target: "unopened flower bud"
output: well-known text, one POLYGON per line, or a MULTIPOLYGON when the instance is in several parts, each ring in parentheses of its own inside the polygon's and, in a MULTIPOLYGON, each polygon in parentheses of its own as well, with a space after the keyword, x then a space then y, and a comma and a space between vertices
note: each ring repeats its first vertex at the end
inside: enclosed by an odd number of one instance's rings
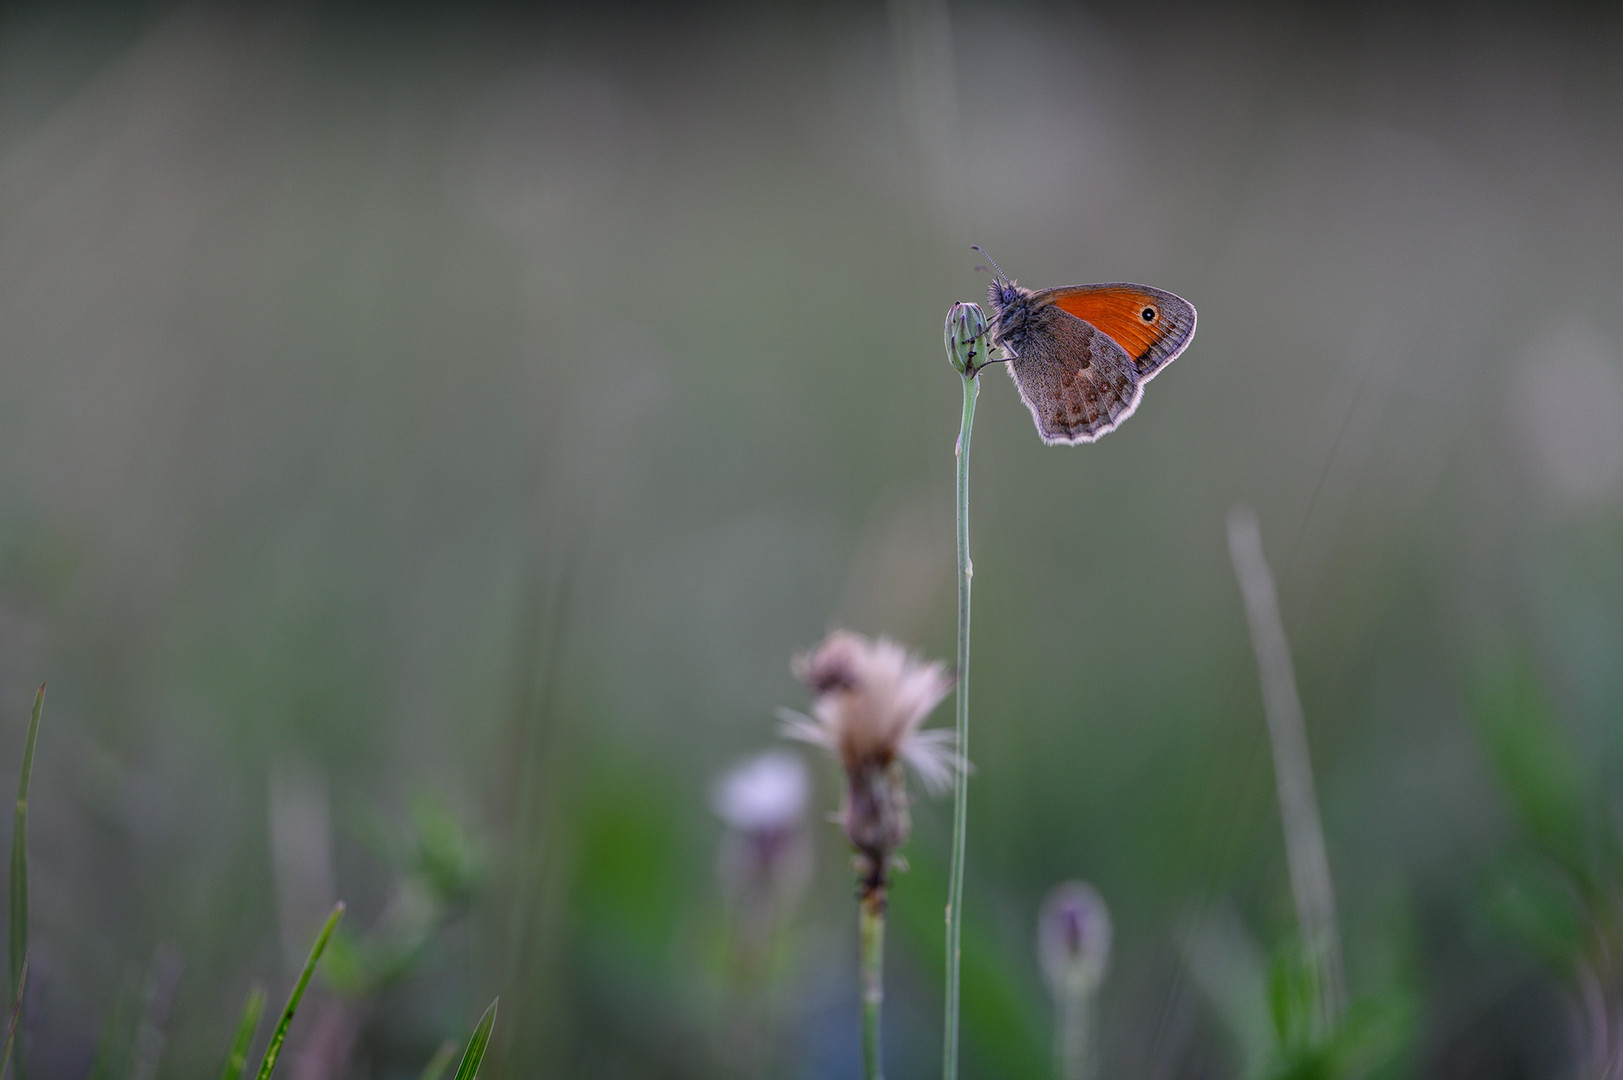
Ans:
POLYGON ((1102 980, 1108 965, 1112 936, 1112 927, 1107 907, 1097 890, 1084 882, 1065 882, 1051 890, 1039 915, 1038 952, 1042 969, 1056 995, 1063 998, 1093 992, 1102 980))
POLYGON ((987 362, 988 349, 987 320, 982 310, 977 304, 968 302, 955 302, 948 311, 944 327, 944 341, 950 364, 961 374, 972 376, 987 362))
POLYGON ((712 805, 730 829, 722 845, 719 867, 723 885, 739 909, 748 929, 762 929, 796 898, 805 885, 810 869, 810 855, 801 826, 809 787, 805 766, 798 756, 775 750, 745 762, 724 776, 713 789, 712 805))

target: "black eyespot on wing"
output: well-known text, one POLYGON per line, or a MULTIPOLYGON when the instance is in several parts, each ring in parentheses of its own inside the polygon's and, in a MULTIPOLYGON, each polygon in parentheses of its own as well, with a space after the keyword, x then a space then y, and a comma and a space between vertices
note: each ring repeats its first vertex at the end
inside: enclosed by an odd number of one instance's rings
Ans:
POLYGON ((1142 319, 1147 323, 1151 323, 1156 320, 1158 313, 1156 309, 1152 306, 1145 306, 1141 312, 1142 319))

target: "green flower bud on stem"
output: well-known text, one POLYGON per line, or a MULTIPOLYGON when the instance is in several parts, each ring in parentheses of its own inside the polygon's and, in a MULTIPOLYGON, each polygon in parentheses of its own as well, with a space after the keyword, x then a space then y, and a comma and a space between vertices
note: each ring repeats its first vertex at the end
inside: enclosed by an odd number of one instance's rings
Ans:
POLYGON ((982 309, 975 303, 955 302, 948 311, 944 328, 944 341, 950 364, 963 376, 972 377, 986 364, 990 347, 987 335, 988 324, 982 309))

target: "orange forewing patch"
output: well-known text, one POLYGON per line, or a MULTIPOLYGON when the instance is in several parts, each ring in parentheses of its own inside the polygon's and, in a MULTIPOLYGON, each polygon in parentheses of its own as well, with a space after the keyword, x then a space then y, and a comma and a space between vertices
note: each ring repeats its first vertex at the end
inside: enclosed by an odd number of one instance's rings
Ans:
POLYGON ((1136 361, 1143 359, 1156 344, 1174 330, 1171 321, 1161 314, 1162 301, 1152 294, 1134 288, 1117 286, 1106 288, 1083 286, 1048 290, 1056 307, 1088 322, 1111 337, 1136 361), (1158 316, 1154 322, 1146 322, 1141 315, 1146 307, 1155 307, 1158 316))

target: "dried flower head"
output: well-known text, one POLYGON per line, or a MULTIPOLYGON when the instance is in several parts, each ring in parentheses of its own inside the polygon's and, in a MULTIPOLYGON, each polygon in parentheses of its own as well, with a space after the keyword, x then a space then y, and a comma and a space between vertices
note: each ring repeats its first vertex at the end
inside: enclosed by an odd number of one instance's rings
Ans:
POLYGON ((840 629, 830 634, 816 650, 795 660, 794 671, 815 694, 811 718, 792 718, 786 727, 789 736, 822 747, 837 755, 848 772, 861 767, 886 767, 898 759, 912 766, 932 794, 947 789, 960 760, 952 749, 954 734, 945 730, 920 730, 925 719, 953 688, 952 679, 941 662, 926 663, 889 638, 874 640, 840 629))
POLYGON ((1038 954, 1043 971, 1056 995, 1063 997, 1092 993, 1102 980, 1108 965, 1112 938, 1112 927, 1107 907, 1099 893, 1089 884, 1074 881, 1060 884, 1051 890, 1042 907, 1038 927, 1038 954))
POLYGON ((965 766, 954 750, 952 732, 921 729, 925 719, 954 686, 940 662, 927 663, 890 639, 871 640, 850 631, 834 631, 814 651, 795 660, 794 670, 814 694, 811 716, 787 715, 785 734, 823 748, 838 757, 848 781, 839 818, 859 855, 864 895, 882 902, 891 860, 911 830, 902 764, 910 764, 930 791, 949 787, 954 770, 965 766))

